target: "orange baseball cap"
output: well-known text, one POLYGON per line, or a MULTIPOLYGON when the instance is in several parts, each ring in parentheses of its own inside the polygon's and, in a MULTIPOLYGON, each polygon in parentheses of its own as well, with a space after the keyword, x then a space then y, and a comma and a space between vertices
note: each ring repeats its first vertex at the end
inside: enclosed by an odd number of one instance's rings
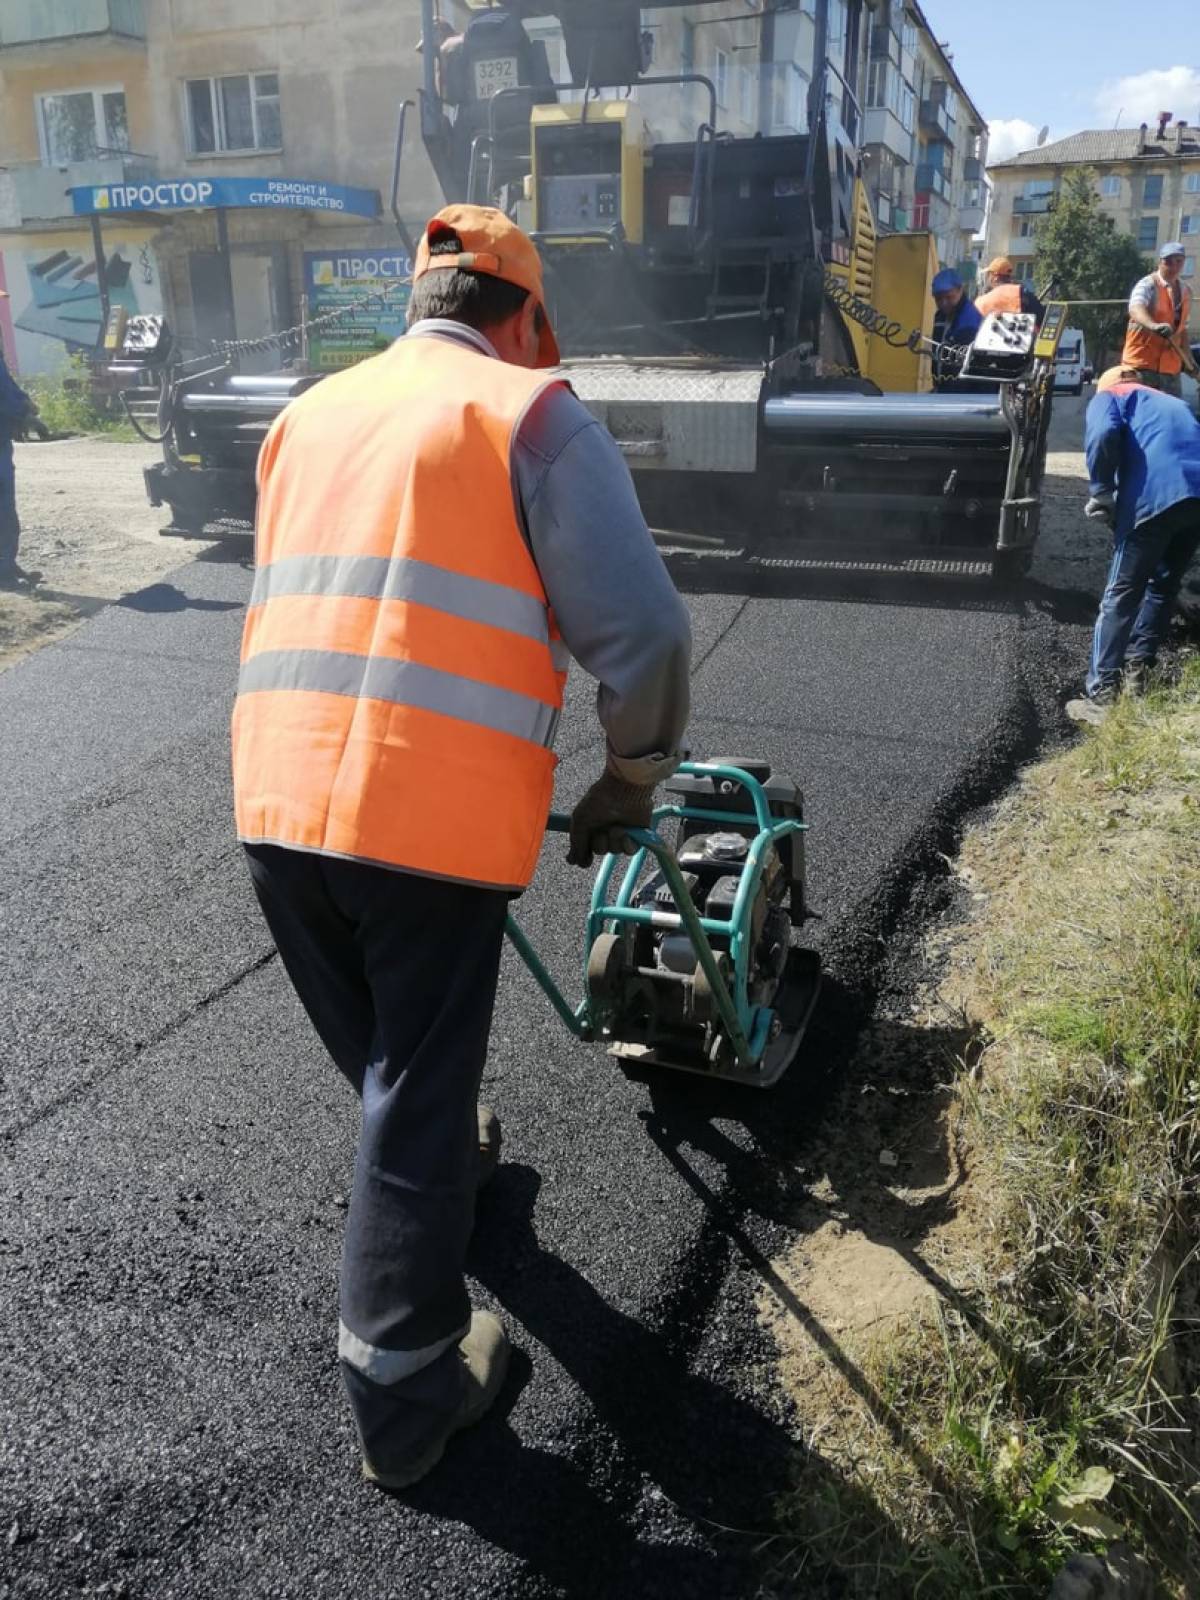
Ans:
POLYGON ((985 270, 989 277, 994 275, 1011 276, 1014 270, 1012 261, 1008 257, 1000 256, 993 259, 985 270))
POLYGON ((414 284, 431 270, 447 269, 489 274, 523 289, 534 296, 545 318, 540 340, 537 365, 544 368, 557 366, 561 359, 558 343, 546 310, 541 259, 531 239, 498 209, 461 204, 444 208, 429 222, 418 247, 413 276, 414 284), (461 244, 461 253, 431 255, 431 245, 455 237, 461 244))
POLYGON ((1133 386, 1150 387, 1140 382, 1135 370, 1119 366, 1115 366, 1105 371, 1096 382, 1096 393, 1106 392, 1120 386, 1133 386))

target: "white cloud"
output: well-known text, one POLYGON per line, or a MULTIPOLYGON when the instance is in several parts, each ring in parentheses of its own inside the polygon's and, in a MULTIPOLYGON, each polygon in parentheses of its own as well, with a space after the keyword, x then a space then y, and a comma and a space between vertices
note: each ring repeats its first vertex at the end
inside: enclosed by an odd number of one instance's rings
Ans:
POLYGON ((1098 114, 1098 126, 1112 129, 1119 115, 1121 128, 1135 128, 1144 121, 1154 127, 1160 113, 1170 111, 1175 119, 1183 119, 1194 125, 1200 122, 1200 70, 1184 65, 1164 69, 1149 70, 1105 83, 1093 101, 1098 114))
POLYGON ((1039 128, 1030 122, 1017 118, 992 120, 989 124, 988 157, 989 164, 1004 162, 1020 152, 1036 146, 1039 128))

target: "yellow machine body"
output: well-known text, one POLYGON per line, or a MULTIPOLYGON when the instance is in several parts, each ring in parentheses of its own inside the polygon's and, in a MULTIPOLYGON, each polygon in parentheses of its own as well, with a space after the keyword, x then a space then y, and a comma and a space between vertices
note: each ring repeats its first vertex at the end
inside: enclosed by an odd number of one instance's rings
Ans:
POLYGON ((585 104, 553 104, 532 108, 532 219, 535 232, 560 244, 598 244, 620 224, 625 241, 636 246, 644 239, 645 185, 645 128, 641 107, 631 100, 590 101, 585 104))

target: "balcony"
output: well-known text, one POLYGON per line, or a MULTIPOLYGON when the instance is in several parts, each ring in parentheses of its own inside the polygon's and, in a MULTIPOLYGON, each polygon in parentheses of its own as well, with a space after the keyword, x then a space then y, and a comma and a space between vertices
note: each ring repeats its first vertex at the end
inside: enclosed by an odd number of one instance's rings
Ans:
POLYGON ((886 59, 894 63, 899 63, 902 45, 901 38, 890 27, 877 23, 871 30, 870 43, 870 53, 873 60, 886 59))
POLYGON ((920 102, 919 122, 922 132, 934 139, 952 145, 954 141, 954 124, 942 103, 931 99, 925 99, 920 102))
POLYGON ((69 189, 73 187, 96 187, 150 179, 155 175, 154 170, 145 160, 126 156, 96 158, 63 166, 47 166, 34 163, 15 165, 0 170, 0 230, 15 229, 30 223, 59 222, 74 216, 69 189))
POLYGON ((986 209, 981 203, 963 204, 959 209, 958 226, 964 231, 968 231, 973 235, 978 233, 982 230, 986 217, 986 209))
POLYGON ((963 175, 965 179, 972 181, 982 180, 984 173, 984 164, 978 157, 970 156, 963 159, 963 175))
POLYGON ((862 141, 864 145, 877 145, 886 148, 906 162, 912 157, 912 134, 906 131, 900 119, 887 107, 875 107, 865 110, 862 141))
POLYGON ((146 32, 143 0, 5 0, 0 12, 0 54, 19 54, 22 65, 56 61, 69 42, 86 40, 91 48, 121 49, 145 44, 146 32))
POLYGON ((1010 236, 1008 247, 1006 254, 1012 258, 1026 258, 1031 257, 1036 253, 1037 241, 1035 235, 1027 236, 1010 236))
POLYGON ((923 163, 917 167, 915 177, 915 190, 919 193, 938 197, 944 201, 949 201, 951 192, 951 180, 943 169, 930 163, 923 163))
POLYGON ((1052 193, 1034 196, 1020 196, 1015 198, 1013 202, 1013 213, 1018 216, 1047 214, 1050 210, 1055 197, 1052 193))

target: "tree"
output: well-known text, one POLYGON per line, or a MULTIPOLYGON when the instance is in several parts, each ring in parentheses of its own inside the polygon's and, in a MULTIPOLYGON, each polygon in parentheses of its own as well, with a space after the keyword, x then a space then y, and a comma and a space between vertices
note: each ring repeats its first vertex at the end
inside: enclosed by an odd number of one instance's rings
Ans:
MULTIPOLYGON (((1038 229, 1035 263, 1036 284, 1051 286, 1051 298, 1070 300, 1119 300, 1125 303, 1135 282, 1152 268, 1130 235, 1117 232, 1113 218, 1101 209, 1094 169, 1083 168, 1067 171, 1049 212, 1038 229)), ((1121 306, 1072 308, 1069 323, 1083 330, 1091 358, 1098 362, 1105 352, 1120 348, 1127 316, 1121 306)))

